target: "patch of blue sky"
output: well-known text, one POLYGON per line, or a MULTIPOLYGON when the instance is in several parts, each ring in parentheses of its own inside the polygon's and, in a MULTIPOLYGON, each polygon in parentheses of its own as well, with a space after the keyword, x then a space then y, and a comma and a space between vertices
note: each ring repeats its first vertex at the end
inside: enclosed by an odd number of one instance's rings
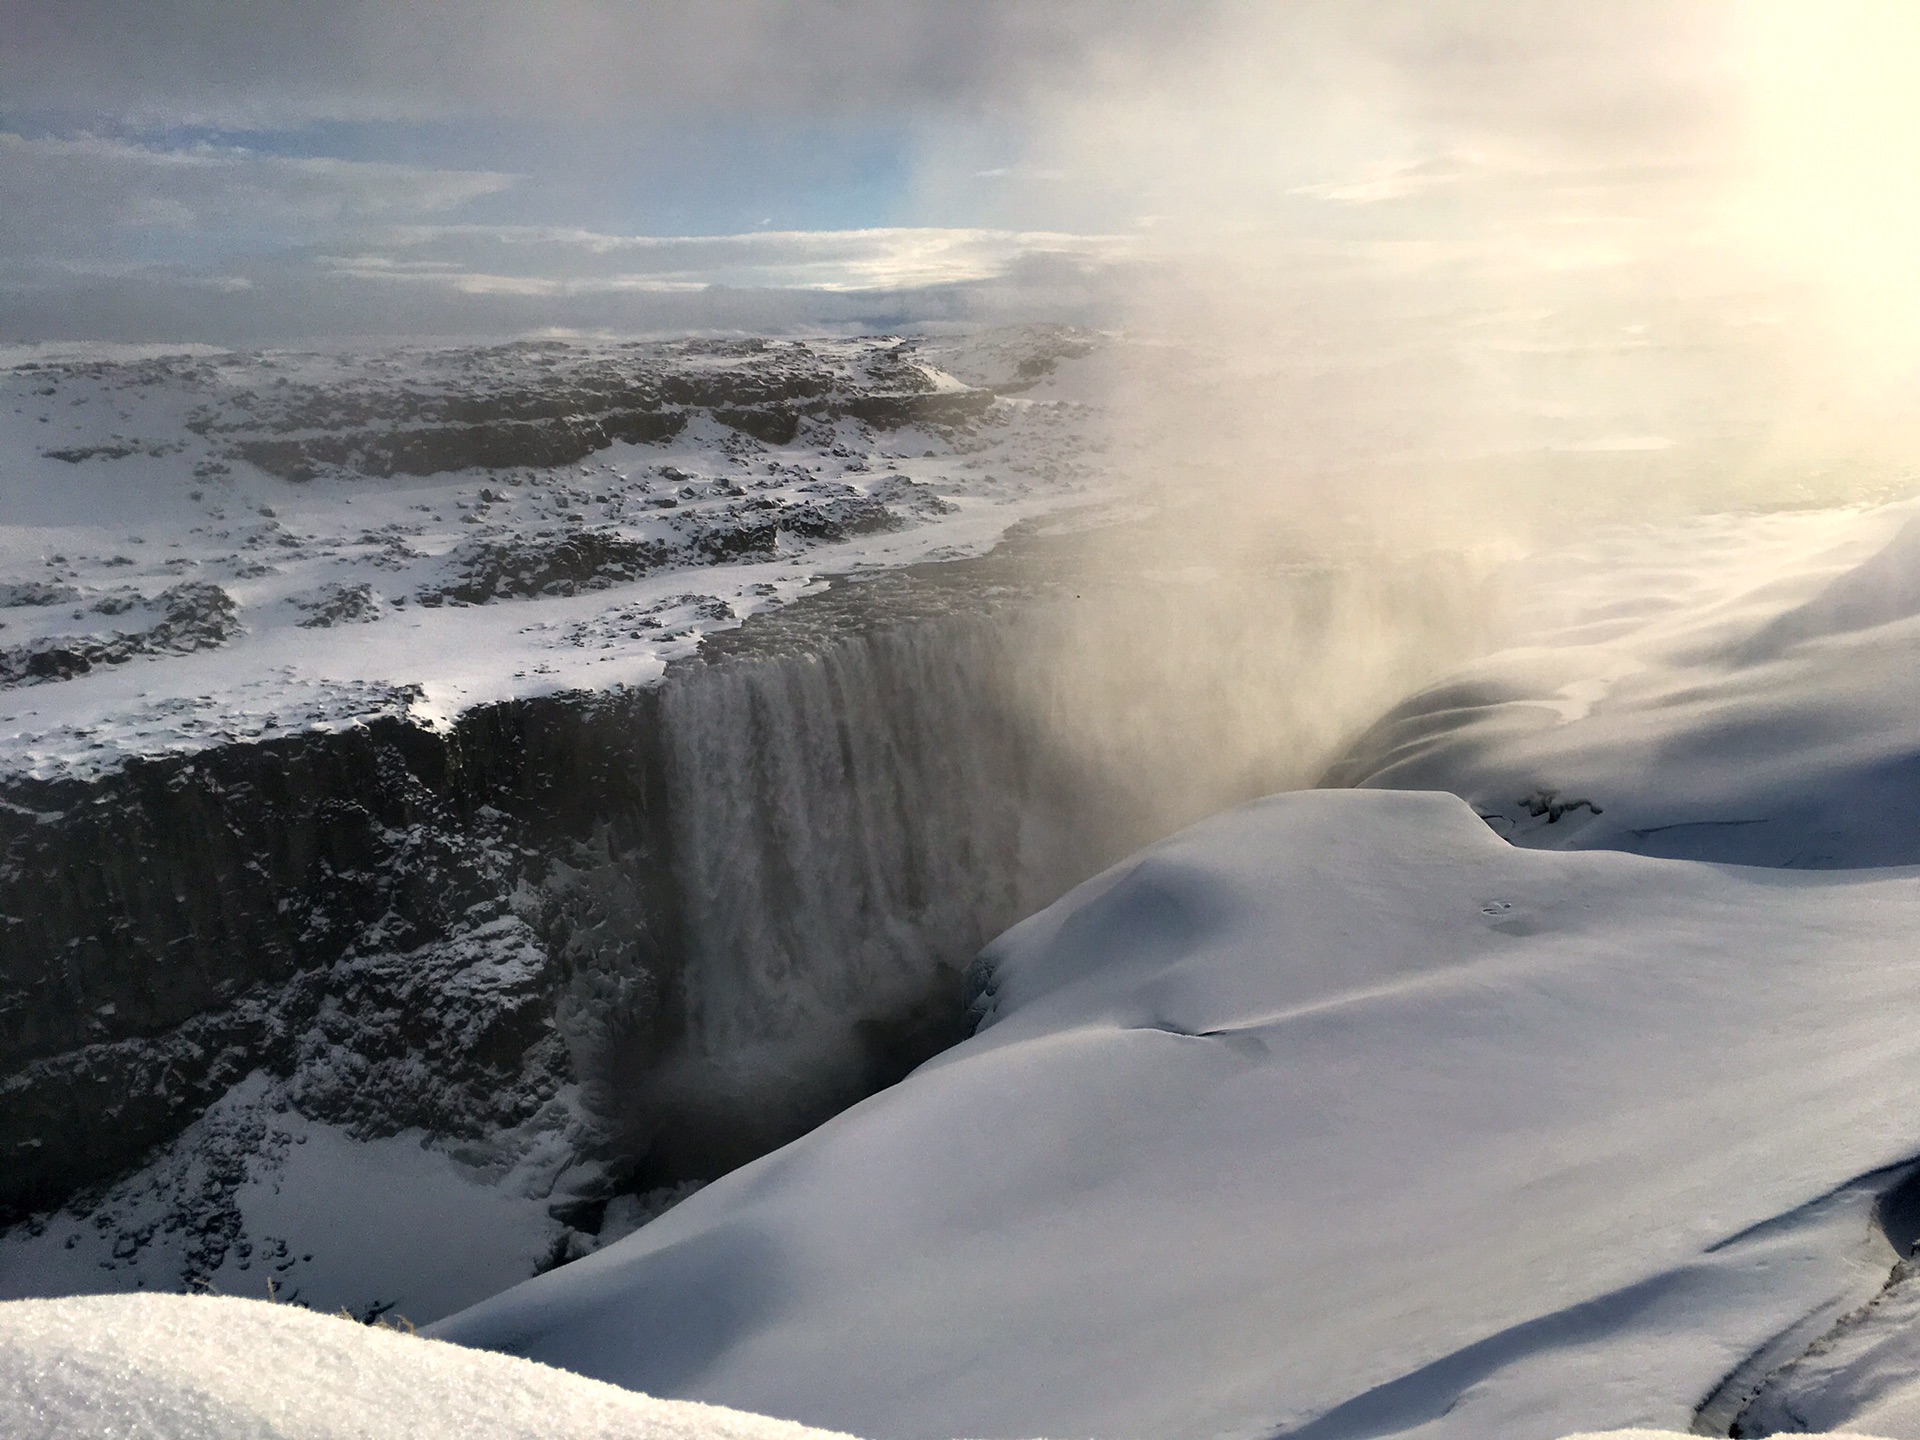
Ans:
POLYGON ((879 118, 835 123, 771 114, 674 122, 644 114, 629 121, 558 124, 491 119, 431 122, 318 122, 290 129, 239 130, 198 126, 138 127, 77 113, 13 111, 0 118, 0 127, 30 139, 90 134, 162 151, 233 148, 273 157, 401 164, 433 169, 503 171, 519 177, 511 187, 468 203, 455 218, 466 223, 571 227, 616 234, 705 235, 757 230, 845 230, 911 223, 913 137, 908 127, 879 118))

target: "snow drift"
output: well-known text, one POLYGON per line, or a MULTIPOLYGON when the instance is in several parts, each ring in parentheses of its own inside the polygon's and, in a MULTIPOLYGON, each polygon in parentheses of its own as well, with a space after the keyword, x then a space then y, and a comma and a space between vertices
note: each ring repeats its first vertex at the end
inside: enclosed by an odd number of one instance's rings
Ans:
POLYGON ((1599 848, 1769 866, 1824 868, 1920 863, 1920 521, 1911 502, 1870 511, 1706 518, 1661 534, 1628 533, 1530 568, 1515 607, 1546 619, 1523 643, 1455 671, 1395 707, 1331 767, 1325 784, 1446 790, 1463 796, 1515 843, 1552 848, 1599 848))
MULTIPOLYGON (((477 1352, 290 1307, 218 1297, 137 1295, 0 1303, 0 1423, 13 1440, 67 1440, 112 1436, 127 1440, 360 1440, 376 1434, 454 1440, 481 1434, 520 1440, 845 1440, 828 1432, 717 1406, 651 1398, 518 1359, 477 1352)), ((1626 1431, 1569 1440, 1680 1440, 1662 1431, 1626 1431)))
POLYGON ((219 1297, 141 1295, 0 1303, 0 1426, 12 1440, 72 1440, 92 1436, 145 1440, 357 1440, 377 1434, 443 1440, 481 1435, 530 1440, 811 1440, 822 1432, 705 1405, 651 1399, 537 1365, 444 1345, 291 1307, 219 1297))
POLYGON ((1789 874, 1598 853, 1546 854, 1506 846, 1459 800, 1432 794, 1309 792, 1262 801, 1206 822, 1087 883, 989 948, 979 981, 983 1032, 800 1141, 714 1184, 620 1245, 452 1317, 433 1332, 657 1393, 738 1405, 885 1439, 965 1435, 1540 1435, 1619 1424, 1689 1425, 1694 1407, 1745 1357, 1796 1326, 1819 1328, 1874 1293, 1896 1257, 1874 1222, 1875 1202, 1920 1148, 1920 1033, 1905 1014, 1920 962, 1906 938, 1920 917, 1915 873, 1789 874))

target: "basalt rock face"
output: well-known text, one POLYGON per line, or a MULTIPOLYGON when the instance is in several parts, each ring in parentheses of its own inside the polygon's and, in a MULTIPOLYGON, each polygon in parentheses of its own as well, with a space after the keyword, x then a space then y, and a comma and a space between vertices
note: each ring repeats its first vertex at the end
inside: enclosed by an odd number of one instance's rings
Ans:
POLYGON ((128 1171, 254 1070, 276 1077, 299 1112, 368 1139, 409 1130, 479 1143, 525 1123, 566 1088, 584 1121, 566 1139, 593 1176, 554 1204, 586 1211, 619 1187, 659 1188, 719 1174, 791 1138, 963 1037, 962 970, 978 945, 1105 857, 1035 846, 1077 791, 994 696, 1012 641, 993 615, 974 613, 860 627, 835 614, 812 645, 803 608, 775 637, 720 644, 649 689, 558 696, 476 708, 444 732, 396 719, 132 764, 97 779, 12 783, 0 801, 0 1151, 0 1216, 39 1213, 128 1171))
POLYGON ((100 780, 11 784, 0 812, 0 972, 10 1004, 0 1015, 0 1205, 11 1219, 113 1175, 180 1130, 214 1096, 256 1067, 292 1075, 304 1049, 335 1047, 334 1086, 307 1085, 316 1112, 374 1134, 420 1126, 445 1133, 506 1123, 580 1068, 556 1034, 566 986, 579 969, 572 933, 592 907, 552 881, 562 856, 579 875, 600 855, 633 894, 628 963, 658 970, 672 921, 664 861, 654 695, 522 701, 475 711, 445 735, 398 720, 133 764, 100 780), (378 1078, 384 1065, 390 1085, 356 1088, 349 1080, 378 1078))

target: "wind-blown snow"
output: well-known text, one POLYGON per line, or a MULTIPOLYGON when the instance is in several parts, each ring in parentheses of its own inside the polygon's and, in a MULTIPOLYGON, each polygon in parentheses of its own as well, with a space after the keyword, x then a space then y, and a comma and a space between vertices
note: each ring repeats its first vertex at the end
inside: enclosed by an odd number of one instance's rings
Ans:
POLYGON ((1312 791, 1273 798, 1208 821, 1083 886, 990 948, 983 1033, 793 1145, 712 1185, 623 1243, 449 1319, 434 1334, 549 1361, 655 1393, 700 1397, 886 1439, 960 1434, 1537 1436, 1632 1423, 1682 1428, 1722 1375, 1782 1330, 1851 1308, 1878 1289, 1894 1256, 1871 1222, 1875 1197, 1920 1145, 1920 1033, 1905 1012, 1919 978, 1920 875, 1910 870, 1814 875, 1508 847, 1460 801, 1442 795, 1312 791))
POLYGON ((651 1399, 539 1365, 489 1355, 290 1307, 218 1297, 135 1295, 0 1303, 0 1427, 11 1440, 75 1440, 93 1436, 129 1440, 362 1440, 375 1435, 413 1440, 465 1440, 482 1435, 513 1440, 825 1440, 820 1431, 709 1406, 651 1399))
POLYGON ((1442 789, 1467 797, 1506 837, 1530 846, 1594 848, 1798 868, 1920 863, 1920 516, 1909 502, 1870 510, 1759 517, 1712 517, 1660 534, 1625 534, 1528 568, 1515 609, 1550 618, 1526 642, 1463 668, 1395 708, 1334 765, 1327 783, 1442 789))

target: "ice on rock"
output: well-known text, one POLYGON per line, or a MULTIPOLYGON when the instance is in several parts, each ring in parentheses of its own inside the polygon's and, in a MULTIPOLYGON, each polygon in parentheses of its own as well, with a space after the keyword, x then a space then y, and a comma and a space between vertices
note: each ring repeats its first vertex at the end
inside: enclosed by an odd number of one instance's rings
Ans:
POLYGON ((0 1432, 14 1440, 363 1440, 380 1435, 428 1440, 768 1440, 826 1440, 825 1433, 775 1419, 699 1404, 651 1398, 538 1364, 478 1352, 294 1307, 224 1297, 140 1295, 0 1302, 0 1432))

